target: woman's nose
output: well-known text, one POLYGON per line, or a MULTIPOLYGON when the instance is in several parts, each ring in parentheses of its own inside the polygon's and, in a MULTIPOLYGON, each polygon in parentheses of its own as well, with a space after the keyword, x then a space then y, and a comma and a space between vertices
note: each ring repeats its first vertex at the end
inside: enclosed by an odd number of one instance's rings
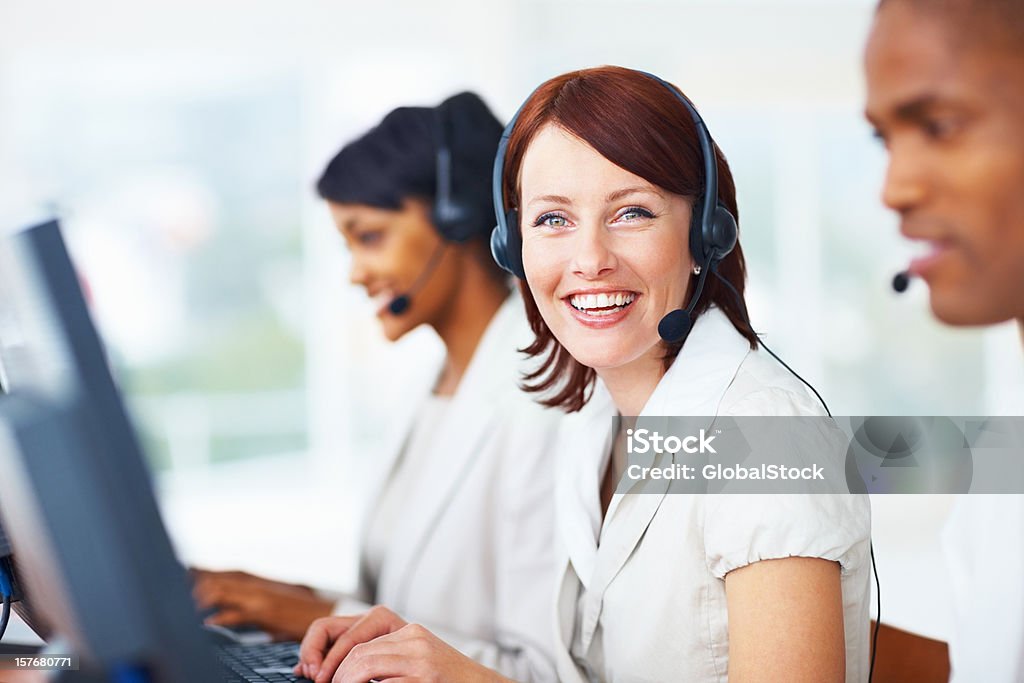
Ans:
POLYGON ((617 264, 617 260, 614 252, 611 248, 611 236, 606 228, 602 225, 593 225, 580 228, 574 236, 574 249, 572 263, 573 272, 578 276, 584 279, 595 279, 603 276, 614 270, 617 264))
POLYGON ((352 256, 349 274, 349 282, 354 285, 366 287, 369 281, 369 272, 362 259, 352 256))

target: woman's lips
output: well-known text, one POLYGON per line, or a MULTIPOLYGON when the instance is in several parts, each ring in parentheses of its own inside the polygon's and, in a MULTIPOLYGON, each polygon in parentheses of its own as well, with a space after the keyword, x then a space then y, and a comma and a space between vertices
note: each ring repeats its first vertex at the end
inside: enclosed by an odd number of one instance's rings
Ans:
POLYGON ((377 318, 384 315, 384 314, 389 313, 389 307, 391 303, 395 298, 395 294, 389 290, 385 290, 371 297, 371 302, 375 309, 377 318))
POLYGON ((633 293, 631 302, 620 306, 612 306, 586 310, 580 310, 571 304, 572 296, 561 299, 573 318, 586 327, 593 329, 603 329, 616 325, 630 315, 640 295, 633 293))

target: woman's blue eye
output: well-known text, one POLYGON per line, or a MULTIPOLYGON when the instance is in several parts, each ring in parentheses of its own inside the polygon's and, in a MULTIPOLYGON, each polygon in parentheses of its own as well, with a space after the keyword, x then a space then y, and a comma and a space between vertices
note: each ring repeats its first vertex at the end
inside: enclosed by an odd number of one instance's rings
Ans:
POLYGON ((553 213, 548 213, 541 216, 534 222, 533 227, 538 227, 542 225, 558 228, 567 226, 567 219, 561 215, 553 213))
POLYGON ((653 218, 654 214, 648 210, 642 207, 629 207, 620 215, 620 219, 625 220, 636 220, 640 218, 653 218))

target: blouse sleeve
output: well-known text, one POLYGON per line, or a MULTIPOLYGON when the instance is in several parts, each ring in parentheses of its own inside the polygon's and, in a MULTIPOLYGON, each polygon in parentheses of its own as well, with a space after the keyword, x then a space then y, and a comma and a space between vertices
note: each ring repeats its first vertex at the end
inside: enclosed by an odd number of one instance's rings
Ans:
MULTIPOLYGON (((870 505, 867 495, 844 493, 822 494, 777 493, 708 495, 705 508, 704 537, 707 567, 720 580, 730 571, 761 560, 800 557, 820 558, 838 562, 844 575, 856 571, 868 561, 870 538, 870 505)), ((766 386, 750 383, 760 388, 750 391, 738 391, 739 398, 722 407, 726 414, 737 416, 824 416, 821 405, 809 392, 786 377, 791 387, 766 386)), ((833 441, 841 436, 838 430, 816 430, 802 429, 801 448, 809 452, 827 452, 835 457, 837 445, 833 441)))
POLYGON ((820 558, 838 562, 844 574, 854 572, 865 563, 869 555, 870 509, 867 496, 858 494, 721 494, 708 496, 704 526, 706 562, 712 574, 720 579, 733 570, 761 560, 800 557, 820 558))

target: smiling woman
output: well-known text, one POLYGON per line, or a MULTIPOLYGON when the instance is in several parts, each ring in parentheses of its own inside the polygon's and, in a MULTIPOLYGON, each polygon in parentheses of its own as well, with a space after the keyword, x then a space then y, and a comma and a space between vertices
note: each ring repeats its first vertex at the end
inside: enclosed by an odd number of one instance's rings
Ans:
MULTIPOLYGON (((759 349, 743 303, 745 264, 737 240, 735 190, 728 167, 695 109, 674 87, 649 74, 616 67, 601 67, 557 76, 535 90, 507 131, 506 155, 499 155, 504 222, 491 240, 498 260, 519 276, 535 340, 528 351, 544 358, 541 370, 527 378, 530 391, 556 390, 546 402, 570 411, 556 489, 561 545, 556 652, 559 680, 814 681, 865 681, 868 677, 867 627, 869 510, 865 496, 630 495, 624 434, 609 429, 615 416, 694 416, 799 416, 825 413, 799 380, 759 349), (658 604, 642 604, 641 597, 660 587, 658 604), (671 322, 684 314, 684 326, 671 322)), ((812 449, 833 447, 843 437, 826 429, 812 449)), ((669 467, 666 455, 653 466, 669 467)))
MULTIPOLYGON (((703 259, 691 257, 690 226, 702 219, 704 182, 702 153, 693 117, 659 81, 627 70, 610 68, 590 71, 586 79, 576 78, 576 72, 557 77, 540 86, 519 114, 519 122, 509 137, 502 185, 504 197, 520 197, 524 265, 538 262, 527 257, 543 251, 552 257, 521 281, 528 318, 537 338, 526 352, 546 359, 536 373, 528 378, 526 390, 552 393, 542 402, 574 411, 581 409, 595 382, 595 368, 630 360, 666 369, 682 346, 671 342, 653 356, 639 357, 657 341, 657 324, 664 314, 683 305, 687 293, 698 281, 703 259), (600 356, 609 352, 599 334, 587 338, 592 348, 576 358, 560 342, 569 318, 595 331, 625 322, 616 332, 632 339, 614 358, 600 356), (615 280, 595 286, 579 280, 570 288, 561 274, 576 269, 597 273, 617 265, 615 280), (622 297, 624 304, 600 305, 599 295, 622 297), (612 244, 631 244, 626 256, 612 244), (652 143, 640 153, 638 146, 643 139, 652 143), (600 224, 599 231, 577 228, 600 224), (579 173, 596 167, 596 174, 579 173)), ((696 317, 715 306, 753 346, 757 341, 741 309, 747 266, 739 244, 715 268, 738 292, 734 296, 718 278, 709 278, 692 314, 696 317)), ((734 217, 738 215, 734 180, 724 156, 714 143, 718 203, 734 217)))

